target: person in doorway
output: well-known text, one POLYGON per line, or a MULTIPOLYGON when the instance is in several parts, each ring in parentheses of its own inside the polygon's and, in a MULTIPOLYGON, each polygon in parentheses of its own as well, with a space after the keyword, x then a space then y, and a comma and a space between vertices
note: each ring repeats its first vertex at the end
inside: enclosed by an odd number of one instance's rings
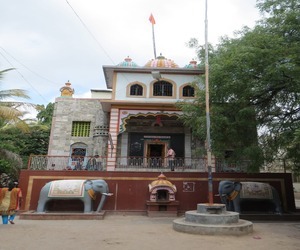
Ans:
POLYGON ((174 172, 175 164, 175 155, 176 155, 174 150, 170 147, 168 147, 167 157, 168 159, 168 164, 172 172, 173 170, 174 172))
POLYGON ((80 156, 77 160, 77 161, 76 165, 75 170, 85 170, 83 165, 84 161, 85 160, 81 157, 80 156))
MULTIPOLYGON (((9 218, 9 216, 14 215, 15 215, 17 208, 18 208, 19 200, 18 196, 19 190, 18 188, 15 188, 15 184, 12 182, 10 182, 8 186, 9 187, 3 188, 1 189, 0 198, 0 214, 1 212, 2 220, 3 224, 8 224, 9 218)), ((14 224, 13 220, 9 222, 12 224, 14 224)))
POLYGON ((95 156, 94 156, 90 158, 87 163, 87 170, 95 170, 96 166, 96 160, 95 156))

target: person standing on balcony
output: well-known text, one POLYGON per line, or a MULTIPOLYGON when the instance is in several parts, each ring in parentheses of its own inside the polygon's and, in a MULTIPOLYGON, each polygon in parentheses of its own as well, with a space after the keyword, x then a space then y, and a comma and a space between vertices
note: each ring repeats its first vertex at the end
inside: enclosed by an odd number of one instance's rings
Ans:
POLYGON ((174 150, 170 147, 168 147, 167 157, 168 159, 168 164, 171 169, 171 171, 174 171, 175 163, 175 155, 176 155, 174 150))
POLYGON ((94 156, 90 158, 87 163, 87 170, 95 170, 96 168, 96 156, 94 156))

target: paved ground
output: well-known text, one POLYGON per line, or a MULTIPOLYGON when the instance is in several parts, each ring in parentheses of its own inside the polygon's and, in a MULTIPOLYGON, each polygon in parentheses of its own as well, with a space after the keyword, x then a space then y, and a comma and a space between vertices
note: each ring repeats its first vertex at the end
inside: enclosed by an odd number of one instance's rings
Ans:
POLYGON ((254 233, 244 236, 211 236, 193 235, 177 232, 172 229, 173 218, 149 218, 145 216, 129 215, 106 215, 104 220, 20 220, 16 218, 16 225, 0 225, 0 233, 1 239, 0 250, 33 250, 37 249, 48 250, 58 250, 62 249, 67 250, 75 250, 79 249, 92 250, 96 249, 131 250, 151 250, 155 249, 174 250, 210 249, 219 250, 246 249, 265 250, 270 249, 300 250, 300 222, 294 223, 254 223, 254 233))

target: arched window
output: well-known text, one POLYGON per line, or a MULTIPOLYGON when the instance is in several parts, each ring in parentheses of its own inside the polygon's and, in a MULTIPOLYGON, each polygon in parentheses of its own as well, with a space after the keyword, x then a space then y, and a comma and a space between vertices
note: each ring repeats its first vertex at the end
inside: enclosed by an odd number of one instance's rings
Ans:
POLYGON ((194 97, 195 93, 194 92, 194 87, 193 87, 189 85, 186 85, 188 86, 183 87, 182 92, 182 96, 185 97, 194 97))
POLYGON ((138 96, 142 96, 143 94, 143 87, 141 85, 137 84, 134 84, 130 86, 130 95, 138 96))
POLYGON ((70 151, 71 149, 69 162, 67 167, 74 170, 82 170, 85 168, 87 160, 86 156, 87 154, 87 145, 84 143, 82 143, 78 142, 80 143, 75 143, 72 145, 71 146, 70 151))
POLYGON ((172 96, 173 94, 173 85, 171 83, 164 81, 158 81, 153 84, 153 96, 172 96))

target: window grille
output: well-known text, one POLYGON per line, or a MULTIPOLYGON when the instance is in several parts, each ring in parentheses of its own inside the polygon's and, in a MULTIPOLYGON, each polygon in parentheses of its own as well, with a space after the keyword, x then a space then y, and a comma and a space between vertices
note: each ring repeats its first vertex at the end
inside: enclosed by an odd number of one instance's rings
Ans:
POLYGON ((183 91, 182 96, 187 97, 194 97, 194 89, 193 87, 188 85, 189 86, 185 86, 183 89, 183 91))
POLYGON ((75 137, 89 137, 90 135, 90 122, 74 121, 73 120, 72 127, 72 133, 71 135, 75 137))
POLYGON ((153 84, 153 96, 172 96, 173 94, 173 85, 171 83, 164 81, 159 81, 153 84))
POLYGON ((135 84, 131 86, 130 89, 130 95, 141 96, 143 95, 143 88, 142 86, 138 84, 135 84))

